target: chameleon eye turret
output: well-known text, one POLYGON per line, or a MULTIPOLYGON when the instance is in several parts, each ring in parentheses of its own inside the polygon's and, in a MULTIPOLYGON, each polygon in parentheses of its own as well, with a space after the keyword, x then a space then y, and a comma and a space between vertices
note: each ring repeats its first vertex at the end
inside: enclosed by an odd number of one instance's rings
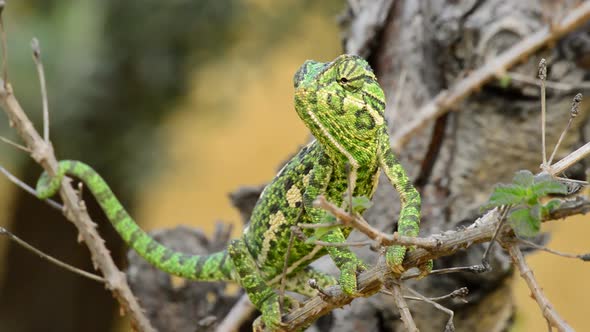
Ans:
MULTIPOLYGON (((315 279, 320 289, 339 283, 345 294, 354 295, 357 291, 357 275, 367 267, 347 246, 323 246, 307 243, 296 236, 291 244, 291 228, 299 223, 322 223, 329 219, 326 211, 313 207, 313 201, 321 194, 332 203, 343 206, 345 193, 371 198, 376 188, 381 169, 399 194, 402 204, 397 230, 401 235, 414 236, 418 235, 420 216, 420 197, 390 148, 387 128, 383 115, 385 104, 384 94, 367 62, 358 56, 342 55, 331 62, 306 61, 294 75, 295 105, 297 113, 317 139, 301 149, 283 168, 261 194, 252 213, 249 226, 240 238, 233 240, 226 250, 203 256, 182 253, 163 246, 142 230, 126 211, 105 182, 92 168, 78 161, 60 161, 56 176, 51 177, 44 172, 37 184, 38 197, 45 198, 54 195, 59 189, 63 176, 67 174, 80 178, 94 195, 114 227, 126 243, 157 268, 168 273, 195 280, 219 280, 234 281, 244 288, 253 304, 262 312, 262 322, 271 330, 280 329, 282 313, 290 308, 280 308, 279 296, 276 291, 286 267, 285 289, 312 297, 317 291, 309 286, 308 280, 315 279), (308 264, 328 253, 341 272, 338 279, 314 269, 308 264)), ((406 251, 406 247, 394 246, 387 249, 386 260, 391 269, 398 273, 403 272, 402 262, 406 251)), ((327 229, 317 240, 334 243, 344 242, 351 231, 349 227, 327 229)), ((314 235, 313 230, 303 230, 308 237, 314 235)))

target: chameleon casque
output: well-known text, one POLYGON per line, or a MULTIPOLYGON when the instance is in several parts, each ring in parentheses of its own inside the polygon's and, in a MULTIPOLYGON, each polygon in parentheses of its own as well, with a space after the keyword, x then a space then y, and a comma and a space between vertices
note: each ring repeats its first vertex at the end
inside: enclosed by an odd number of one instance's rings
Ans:
MULTIPOLYGON (((158 269, 188 279, 206 281, 234 281, 244 288, 253 304, 262 312, 262 321, 268 329, 278 329, 281 325, 281 311, 277 291, 283 270, 287 266, 286 290, 313 297, 317 291, 308 286, 308 280, 314 278, 322 288, 339 283, 345 293, 354 295, 357 290, 357 274, 366 268, 362 261, 346 247, 323 247, 295 238, 285 266, 285 260, 291 235, 291 227, 301 223, 325 223, 327 212, 313 206, 313 201, 322 194, 331 202, 344 207, 348 190, 355 196, 373 197, 381 169, 399 193, 402 202, 398 225, 398 233, 408 236, 418 236, 421 200, 419 195, 391 150, 386 122, 384 118, 385 102, 384 93, 368 63, 362 58, 352 55, 341 55, 331 62, 306 61, 294 75, 295 107, 298 114, 316 138, 288 162, 261 194, 253 211, 249 225, 240 238, 232 241, 226 250, 204 256, 193 255, 174 251, 158 243, 142 230, 128 214, 102 178, 92 168, 79 161, 60 161, 57 176, 51 177, 44 173, 37 183, 37 195, 44 200, 58 191, 64 174, 80 178, 92 192, 115 228, 127 244, 158 269), (328 253, 341 272, 338 280, 313 268, 308 264, 328 253)), ((400 246, 387 247, 386 262, 396 272, 403 272, 402 263, 407 248, 400 246)), ((328 228, 319 240, 336 243, 345 241, 352 229, 344 227, 328 228)), ((308 237, 313 235, 313 230, 303 230, 308 237)))

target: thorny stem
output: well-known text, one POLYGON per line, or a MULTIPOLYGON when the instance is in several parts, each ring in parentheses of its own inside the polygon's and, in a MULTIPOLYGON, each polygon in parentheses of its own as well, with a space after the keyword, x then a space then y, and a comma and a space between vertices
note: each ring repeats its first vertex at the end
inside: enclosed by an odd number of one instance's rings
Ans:
POLYGON ((89 279, 102 283, 106 283, 105 279, 99 276, 85 271, 77 268, 61 261, 45 253, 29 244, 23 240, 19 238, 4 228, 0 226, 0 235, 4 235, 11 239, 19 245, 37 255, 41 258, 46 260, 60 267, 89 279))

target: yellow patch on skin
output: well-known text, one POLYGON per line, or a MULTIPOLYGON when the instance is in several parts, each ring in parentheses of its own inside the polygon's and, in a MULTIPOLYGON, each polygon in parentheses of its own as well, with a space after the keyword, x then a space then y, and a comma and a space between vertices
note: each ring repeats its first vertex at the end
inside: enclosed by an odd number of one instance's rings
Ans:
POLYGON ((289 207, 293 208, 296 207, 296 204, 302 202, 302 197, 301 192, 297 186, 293 185, 287 192, 286 194, 286 198, 288 202, 289 207))
POLYGON ((309 172, 308 174, 305 175, 302 180, 304 186, 307 187, 309 185, 310 177, 311 176, 309 172))
POLYGON ((286 219, 281 210, 276 213, 277 214, 270 215, 269 220, 269 226, 268 230, 264 233, 263 238, 262 249, 260 255, 259 262, 265 262, 267 258, 268 253, 270 250, 270 242, 278 237, 277 236, 276 232, 280 226, 286 223, 286 219))

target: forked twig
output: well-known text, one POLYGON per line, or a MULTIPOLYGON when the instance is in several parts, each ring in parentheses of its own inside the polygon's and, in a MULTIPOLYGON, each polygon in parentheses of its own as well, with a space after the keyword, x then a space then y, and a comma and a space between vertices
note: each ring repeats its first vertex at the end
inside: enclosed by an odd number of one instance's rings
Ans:
MULTIPOLYGON (((444 312, 449 315, 449 318, 445 327, 445 332, 455 331, 454 323, 453 322, 454 316, 454 312, 438 303, 434 300, 426 297, 413 289, 408 287, 403 287, 406 289, 411 293, 413 294, 423 301, 427 302, 433 306, 437 309, 444 312)), ((446 297, 451 297, 449 296, 443 296, 446 297)), ((450 294, 448 295, 450 295, 454 293, 454 292, 450 294)))

